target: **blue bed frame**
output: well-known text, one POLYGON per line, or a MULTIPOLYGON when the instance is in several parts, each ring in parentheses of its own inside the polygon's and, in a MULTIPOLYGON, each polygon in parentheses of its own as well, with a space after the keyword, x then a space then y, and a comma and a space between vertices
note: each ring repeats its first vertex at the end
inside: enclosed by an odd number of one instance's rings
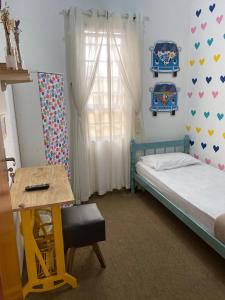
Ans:
POLYGON ((150 193, 175 215, 193 231, 210 246, 224 258, 225 258, 225 244, 220 241, 211 234, 204 229, 201 224, 197 223, 192 217, 183 211, 175 205, 166 197, 162 194, 152 185, 148 182, 141 176, 136 173, 136 163, 138 159, 137 154, 141 152, 144 156, 150 149, 153 153, 157 153, 157 150, 161 149, 160 153, 173 149, 174 150, 169 152, 181 151, 185 153, 189 153, 190 144, 190 140, 188 136, 185 136, 184 139, 180 140, 160 142, 148 143, 136 143, 133 139, 131 142, 131 149, 130 147, 131 155, 131 192, 134 193, 137 184, 138 184, 150 193))

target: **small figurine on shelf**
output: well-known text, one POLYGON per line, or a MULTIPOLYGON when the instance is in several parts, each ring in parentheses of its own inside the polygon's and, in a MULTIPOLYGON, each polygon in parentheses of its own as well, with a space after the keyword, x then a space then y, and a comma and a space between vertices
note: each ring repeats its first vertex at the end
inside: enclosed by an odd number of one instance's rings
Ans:
POLYGON ((23 64, 21 55, 20 46, 20 34, 21 30, 19 29, 20 21, 21 20, 16 20, 15 23, 15 25, 13 29, 15 41, 17 50, 17 54, 18 68, 21 69, 23 68, 23 64))
POLYGON ((16 59, 15 50, 12 46, 11 42, 10 35, 15 25, 14 25, 15 23, 13 19, 10 19, 10 14, 7 8, 5 8, 1 10, 1 21, 3 24, 5 33, 6 41, 6 63, 7 67, 13 69, 17 69, 17 63, 16 59))

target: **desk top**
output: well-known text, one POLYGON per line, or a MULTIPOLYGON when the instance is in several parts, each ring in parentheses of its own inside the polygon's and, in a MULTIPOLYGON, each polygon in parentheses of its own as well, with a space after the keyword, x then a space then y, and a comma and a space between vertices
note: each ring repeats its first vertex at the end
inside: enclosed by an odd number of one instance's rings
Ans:
POLYGON ((15 181, 11 188, 10 195, 11 193, 12 210, 17 211, 23 209, 40 208, 46 206, 50 206, 56 204, 65 204, 74 201, 74 198, 67 175, 66 171, 62 165, 51 165, 47 166, 27 168, 20 168, 16 170, 15 181), (26 186, 38 184, 42 184, 43 183, 49 183, 50 186, 48 190, 43 190, 28 192, 24 190, 26 186))

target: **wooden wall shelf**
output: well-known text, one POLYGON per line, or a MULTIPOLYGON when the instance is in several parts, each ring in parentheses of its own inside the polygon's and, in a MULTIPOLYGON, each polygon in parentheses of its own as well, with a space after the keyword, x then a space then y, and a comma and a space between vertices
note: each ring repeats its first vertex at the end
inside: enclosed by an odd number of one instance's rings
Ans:
POLYGON ((15 70, 7 69, 5 63, 0 63, 0 78, 2 89, 4 92, 5 90, 7 85, 10 84, 24 83, 28 82, 32 82, 31 78, 30 80, 30 75, 28 71, 29 70, 25 70, 21 69, 15 70))

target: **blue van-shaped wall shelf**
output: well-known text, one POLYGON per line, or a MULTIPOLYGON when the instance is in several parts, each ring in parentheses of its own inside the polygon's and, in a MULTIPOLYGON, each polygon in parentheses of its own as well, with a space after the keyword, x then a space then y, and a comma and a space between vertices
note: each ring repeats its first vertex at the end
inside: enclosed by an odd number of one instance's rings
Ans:
POLYGON ((176 88, 175 84, 167 82, 163 82, 165 83, 158 83, 154 86, 153 90, 152 88, 150 89, 151 95, 151 105, 150 109, 152 112, 153 116, 157 116, 158 111, 159 112, 170 112, 170 114, 174 116, 176 111, 178 110, 178 93, 179 89, 177 88, 176 88))
POLYGON ((177 77, 177 73, 180 69, 179 64, 179 53, 181 50, 180 46, 179 48, 178 48, 175 42, 169 41, 159 41, 155 43, 154 47, 151 47, 150 49, 152 53, 152 68, 151 68, 154 73, 154 77, 158 77, 158 73, 173 73, 173 77, 177 77))

